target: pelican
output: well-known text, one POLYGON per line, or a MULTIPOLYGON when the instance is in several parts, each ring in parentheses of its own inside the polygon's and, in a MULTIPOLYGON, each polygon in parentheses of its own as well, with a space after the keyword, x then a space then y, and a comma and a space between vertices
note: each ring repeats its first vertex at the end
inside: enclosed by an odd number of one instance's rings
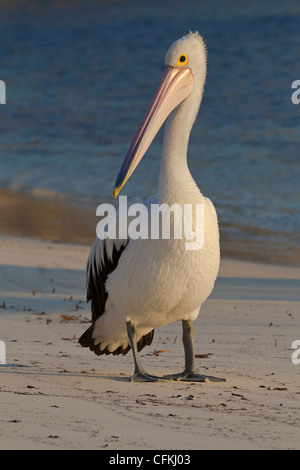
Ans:
POLYGON ((146 372, 141 365, 138 353, 153 340, 154 329, 178 321, 182 321, 182 338, 185 356, 185 367, 183 372, 162 376, 167 380, 178 380, 200 382, 226 380, 201 374, 195 371, 193 329, 193 323, 198 316, 200 308, 212 291, 218 273, 220 258, 218 220, 212 201, 202 195, 189 170, 187 162, 187 152, 190 133, 198 112, 202 98, 206 76, 206 47, 198 32, 192 32, 172 44, 165 57, 165 72, 160 85, 130 147, 119 172, 113 193, 116 197, 139 163, 161 126, 166 120, 157 194, 142 202, 146 208, 153 204, 202 204, 204 208, 204 244, 200 250, 187 250, 183 239, 161 239, 130 239, 96 239, 91 249, 87 264, 87 301, 91 300, 92 324, 79 339, 81 346, 87 347, 97 355, 107 354, 125 354, 132 348, 134 364, 134 374, 131 381, 156 381, 160 378, 146 372))

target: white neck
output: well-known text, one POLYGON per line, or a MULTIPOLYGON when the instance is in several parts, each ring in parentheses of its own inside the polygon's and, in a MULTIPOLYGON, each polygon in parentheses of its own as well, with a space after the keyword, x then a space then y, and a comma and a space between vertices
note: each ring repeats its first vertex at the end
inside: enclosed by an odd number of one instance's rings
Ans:
POLYGON ((159 178, 159 204, 164 203, 173 204, 174 202, 181 203, 191 203, 202 196, 189 170, 187 162, 187 152, 190 133, 196 117, 201 101, 203 90, 203 86, 198 89, 194 89, 193 93, 172 112, 167 121, 164 136, 163 147, 159 178))

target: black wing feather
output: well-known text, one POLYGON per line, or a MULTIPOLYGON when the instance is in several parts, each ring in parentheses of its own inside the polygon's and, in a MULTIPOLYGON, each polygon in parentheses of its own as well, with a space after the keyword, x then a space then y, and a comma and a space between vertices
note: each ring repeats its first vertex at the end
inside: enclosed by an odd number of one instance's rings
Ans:
POLYGON ((107 300, 108 294, 106 290, 105 285, 108 275, 116 269, 121 255, 126 246, 127 245, 122 245, 118 251, 114 245, 111 259, 108 258, 106 250, 104 250, 102 264, 97 266, 97 260, 95 256, 89 259, 87 267, 87 303, 91 300, 92 322, 94 323, 104 313, 106 300, 107 300))
MULTIPOLYGON (((97 355, 107 354, 120 355, 118 354, 126 355, 131 348, 129 345, 125 348, 119 347, 113 351, 109 351, 107 347, 101 351, 101 344, 94 344, 94 340, 92 336, 95 322, 100 316, 104 314, 106 301, 108 296, 105 286, 108 275, 116 269, 121 255, 126 246, 126 244, 117 249, 114 245, 111 258, 110 260, 105 249, 103 251, 103 258, 102 262, 97 264, 97 256, 90 256, 87 265, 87 302, 91 301, 92 324, 79 339, 78 341, 83 347, 87 347, 97 355)), ((154 336, 154 330, 152 330, 138 341, 137 345, 138 351, 151 344, 154 336)))

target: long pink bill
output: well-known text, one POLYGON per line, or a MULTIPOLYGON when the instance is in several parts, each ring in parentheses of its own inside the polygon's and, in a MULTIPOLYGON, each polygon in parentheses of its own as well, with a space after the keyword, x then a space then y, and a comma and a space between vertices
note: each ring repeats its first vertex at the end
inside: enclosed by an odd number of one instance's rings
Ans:
POLYGON ((167 66, 161 83, 140 126, 127 153, 120 170, 116 181, 113 194, 116 198, 120 191, 131 175, 144 155, 162 125, 172 110, 176 107, 185 99, 189 96, 193 89, 193 76, 190 68, 175 68, 167 66))

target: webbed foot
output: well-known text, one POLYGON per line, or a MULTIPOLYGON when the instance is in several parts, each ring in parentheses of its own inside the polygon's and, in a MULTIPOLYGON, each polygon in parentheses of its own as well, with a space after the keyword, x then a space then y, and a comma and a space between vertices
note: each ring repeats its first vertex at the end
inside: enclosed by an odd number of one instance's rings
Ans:
POLYGON ((158 382, 162 379, 159 377, 153 376, 143 372, 138 372, 129 378, 130 382, 158 382))
POLYGON ((200 382, 226 382, 226 379, 207 375, 203 375, 198 373, 194 371, 184 371, 181 373, 168 375, 163 377, 167 379, 169 379, 168 378, 179 381, 200 382))

